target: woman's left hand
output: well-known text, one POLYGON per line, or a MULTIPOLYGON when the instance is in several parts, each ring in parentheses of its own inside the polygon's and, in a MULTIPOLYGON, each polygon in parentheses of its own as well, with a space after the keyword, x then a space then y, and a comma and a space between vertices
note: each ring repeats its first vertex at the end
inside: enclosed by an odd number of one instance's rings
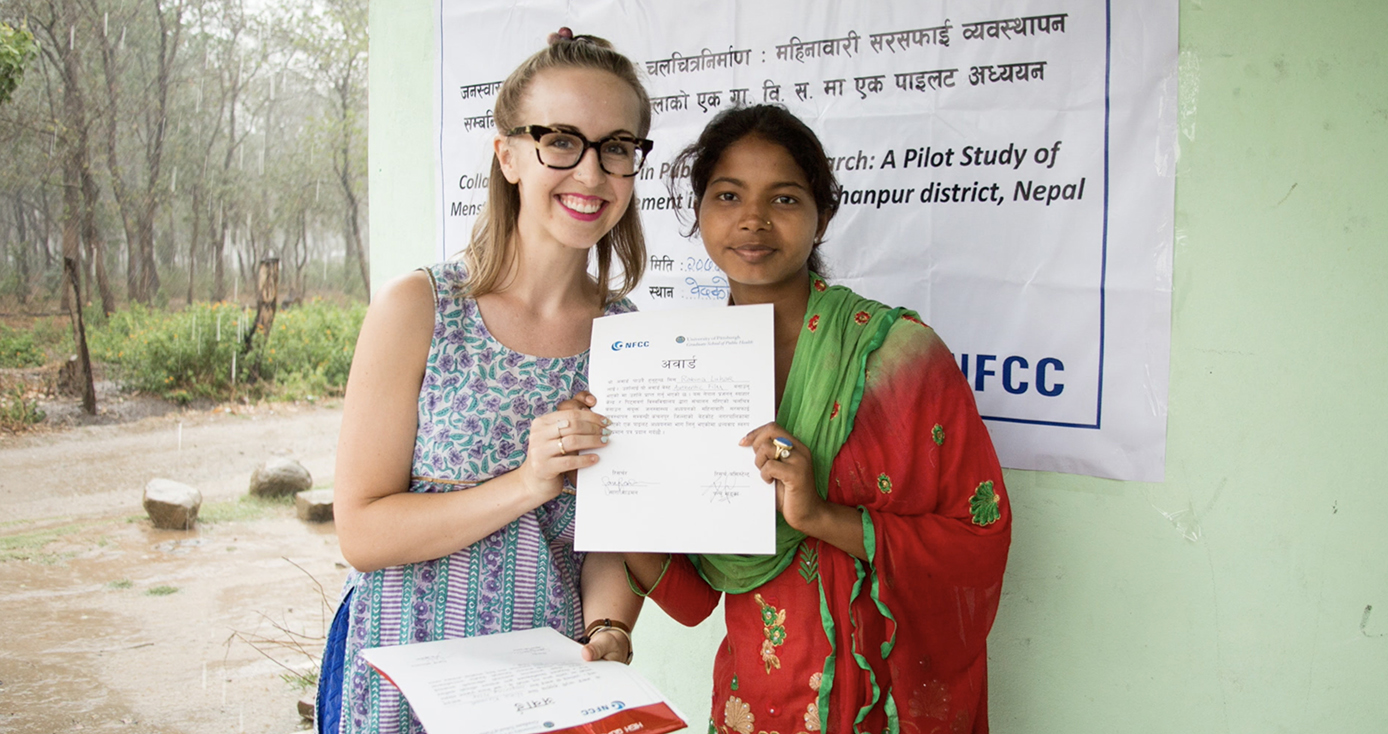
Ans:
POLYGON ((588 643, 583 646, 581 653, 582 659, 586 661, 607 660, 628 664, 631 656, 630 639, 628 635, 619 630, 612 628, 601 628, 593 633, 588 643))
POLYGON ((753 430, 740 441, 740 445, 753 447, 755 451, 755 462, 764 481, 776 483, 776 506, 791 528, 807 533, 826 508, 827 502, 817 494, 811 456, 808 447, 776 423, 772 422, 753 430), (784 458, 777 460, 774 441, 778 438, 788 440, 793 447, 784 458))

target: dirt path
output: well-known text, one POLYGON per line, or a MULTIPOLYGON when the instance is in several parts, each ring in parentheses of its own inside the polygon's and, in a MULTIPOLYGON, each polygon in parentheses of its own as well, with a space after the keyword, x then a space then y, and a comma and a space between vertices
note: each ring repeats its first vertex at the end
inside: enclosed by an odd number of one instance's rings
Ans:
POLYGON ((120 426, 94 426, 60 433, 3 439, 0 450, 0 732, 108 731, 166 733, 290 732, 301 728, 295 704, 305 693, 283 678, 311 670, 331 613, 319 585, 332 603, 346 575, 332 525, 309 525, 294 519, 292 507, 240 502, 253 466, 274 455, 293 456, 311 470, 318 485, 330 484, 339 409, 281 407, 243 415, 204 413, 167 416, 120 426), (157 475, 196 485, 204 493, 204 512, 221 519, 188 532, 156 531, 143 517, 139 502, 144 483, 157 475))
POLYGON ((176 413, 125 424, 88 426, 60 432, 0 438, 0 525, 19 520, 142 512, 140 504, 144 484, 159 476, 198 487, 207 503, 244 494, 252 471, 258 464, 275 457, 292 457, 309 469, 317 485, 331 485, 340 409, 308 406, 276 405, 241 410, 176 413))

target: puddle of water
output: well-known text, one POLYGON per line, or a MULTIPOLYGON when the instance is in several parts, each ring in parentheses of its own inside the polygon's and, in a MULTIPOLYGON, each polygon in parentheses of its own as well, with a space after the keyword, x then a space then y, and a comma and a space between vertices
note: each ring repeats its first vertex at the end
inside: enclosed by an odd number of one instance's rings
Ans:
MULTIPOLYGON (((147 522, 128 523, 119 519, 88 524, 42 547, 47 562, 0 560, 0 564, 0 732, 99 731, 206 734, 234 732, 285 734, 301 728, 295 703, 306 694, 281 679, 287 672, 310 670, 331 616, 318 585, 333 604, 345 575, 332 526, 307 526, 292 517, 292 508, 264 519, 201 526, 192 532, 154 530, 147 522)), ((6 536, 26 531, 21 527, 5 527, 6 536)))
POLYGON ((6 654, 0 655, 0 732, 4 732, 113 731, 146 731, 158 734, 177 731, 142 721, 134 710, 102 686, 92 673, 73 666, 40 663, 30 660, 17 660, 6 654))

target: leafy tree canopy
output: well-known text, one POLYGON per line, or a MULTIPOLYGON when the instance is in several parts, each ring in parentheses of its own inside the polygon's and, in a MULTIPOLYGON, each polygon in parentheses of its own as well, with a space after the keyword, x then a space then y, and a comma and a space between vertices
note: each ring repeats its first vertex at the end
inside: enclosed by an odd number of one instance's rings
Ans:
POLYGON ((7 103, 20 82, 28 63, 37 55, 37 45, 32 34, 22 25, 18 30, 5 23, 0 23, 0 104, 7 103))

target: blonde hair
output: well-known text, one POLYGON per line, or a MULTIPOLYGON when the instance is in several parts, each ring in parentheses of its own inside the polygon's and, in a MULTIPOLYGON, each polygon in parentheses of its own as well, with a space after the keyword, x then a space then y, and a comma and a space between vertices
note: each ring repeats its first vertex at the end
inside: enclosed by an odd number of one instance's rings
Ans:
MULTIPOLYGON (((500 88, 493 115, 498 130, 505 131, 517 127, 520 108, 532 80, 542 71, 559 68, 591 69, 609 72, 628 84, 638 97, 640 116, 638 136, 645 137, 651 125, 650 102, 635 65, 603 39, 581 34, 572 38, 553 36, 548 46, 530 57, 509 75, 500 88)), ((491 166, 487 203, 474 227, 469 245, 463 254, 467 275, 463 288, 469 296, 475 297, 493 292, 500 286, 511 256, 511 240, 515 236, 520 209, 519 187, 507 180, 494 153, 491 166)), ((604 305, 621 298, 633 289, 642 276, 645 263, 645 243, 637 207, 629 202, 621 220, 596 243, 598 291, 604 305), (611 290, 611 266, 614 253, 621 264, 623 272, 621 288, 611 290)))

